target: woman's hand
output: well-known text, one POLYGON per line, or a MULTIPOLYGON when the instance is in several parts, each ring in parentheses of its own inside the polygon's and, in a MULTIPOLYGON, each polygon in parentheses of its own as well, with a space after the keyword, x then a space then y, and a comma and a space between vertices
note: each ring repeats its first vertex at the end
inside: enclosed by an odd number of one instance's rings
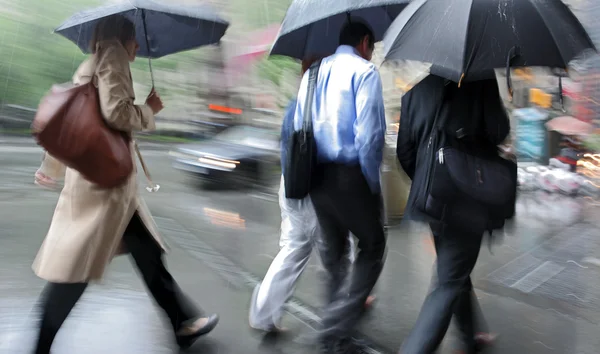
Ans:
POLYGON ((516 154, 512 146, 508 145, 499 145, 498 147, 500 156, 505 159, 508 160, 512 161, 516 163, 517 159, 516 154))
POLYGON ((51 177, 47 176, 38 170, 35 175, 35 179, 34 183, 39 186, 50 189, 55 190, 59 188, 58 183, 53 179, 51 177))
POLYGON ((155 115, 159 113, 164 107, 161 99, 155 90, 154 87, 147 98, 146 103, 152 110, 155 115))

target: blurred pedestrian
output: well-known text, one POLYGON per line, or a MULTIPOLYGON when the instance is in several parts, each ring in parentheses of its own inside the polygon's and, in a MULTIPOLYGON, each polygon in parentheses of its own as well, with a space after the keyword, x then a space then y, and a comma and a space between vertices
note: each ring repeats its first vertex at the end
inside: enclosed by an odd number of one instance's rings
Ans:
MULTIPOLYGON (((45 186, 53 186, 55 181, 64 178, 64 186, 57 204, 49 231, 33 264, 36 275, 48 281, 41 298, 41 322, 35 353, 49 353, 55 336, 72 309, 90 282, 99 281, 112 258, 118 254, 126 252, 130 253, 150 293, 169 318, 178 344, 182 348, 188 347, 200 336, 209 332, 216 326, 219 318, 215 315, 205 317, 183 294, 163 263, 163 254, 166 248, 149 211, 142 198, 138 194, 137 177, 135 172, 124 185, 109 189, 103 189, 88 181, 75 170, 62 166, 60 162, 47 154, 35 181, 45 186)), ((152 90, 144 105, 135 105, 133 85, 130 70, 130 62, 134 61, 139 46, 135 39, 135 25, 125 17, 114 15, 98 22, 91 45, 93 55, 79 67, 74 77, 74 84, 83 84, 93 79, 98 90, 102 114, 110 126, 129 135, 134 131, 155 129, 154 115, 163 109, 163 104, 158 94, 152 90)))
MULTIPOLYGON (((443 339, 453 316, 461 335, 467 354, 479 353, 494 337, 488 333, 474 293, 470 275, 477 261, 483 237, 483 231, 466 222, 460 227, 455 223, 444 223, 433 220, 423 212, 427 190, 429 152, 438 152, 438 145, 430 148, 432 132, 436 129, 457 133, 456 137, 463 146, 482 152, 497 154, 496 146, 504 141, 510 130, 508 117, 500 96, 496 79, 473 82, 465 82, 460 85, 431 74, 403 96, 398 136, 397 155, 403 169, 413 181, 405 213, 405 218, 430 222, 437 256, 436 269, 438 275, 431 292, 426 298, 414 328, 403 344, 400 354, 429 354, 435 352, 443 339)), ((452 215, 465 214, 474 217, 475 213, 460 201, 452 209, 452 215)))
MULTIPOLYGON (((323 252, 325 245, 321 242, 322 234, 310 196, 303 199, 286 199, 285 194, 284 179, 282 174, 279 193, 279 202, 282 220, 281 224, 280 251, 272 262, 262 282, 255 288, 250 306, 250 312, 249 321, 252 328, 267 332, 277 332, 282 330, 281 323, 285 303, 291 298, 296 284, 307 265, 314 246, 320 247, 323 252)), ((281 167, 285 168, 287 144, 292 133, 297 100, 292 99, 286 110, 282 125, 281 138, 281 167)), ((346 269, 349 269, 350 265, 354 260, 355 252, 353 237, 349 235, 348 253, 346 269)), ((319 58, 315 57, 302 61, 302 75, 319 58)), ((364 305, 368 307, 375 301, 372 295, 364 305)))
MULTIPOLYGON (((353 353, 358 349, 350 338, 355 326, 364 313, 364 305, 379 277, 383 265, 386 241, 383 224, 380 173, 384 144, 385 118, 381 79, 376 68, 370 61, 373 53, 375 40, 371 29, 363 23, 352 20, 345 25, 340 34, 339 47, 334 54, 315 64, 309 71, 320 64, 311 114, 317 151, 317 164, 314 177, 316 183, 310 193, 323 234, 324 251, 320 255, 328 276, 328 294, 323 311, 320 339, 320 350, 325 353, 353 353), (359 251, 352 272, 348 275, 346 258, 349 231, 357 238, 359 251)), ((302 126, 309 75, 304 75, 299 91, 294 122, 296 130, 302 126)))

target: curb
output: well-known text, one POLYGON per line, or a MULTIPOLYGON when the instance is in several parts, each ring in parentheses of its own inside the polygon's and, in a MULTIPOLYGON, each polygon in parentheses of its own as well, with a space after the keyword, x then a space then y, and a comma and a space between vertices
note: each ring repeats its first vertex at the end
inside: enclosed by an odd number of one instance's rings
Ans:
POLYGON ((4 139, 0 138, 0 145, 23 146, 32 146, 37 145, 35 141, 32 139, 23 138, 21 139, 4 139))
MULTIPOLYGON (((0 146, 39 146, 33 139, 24 137, 22 138, 0 138, 0 146)), ((139 148, 145 150, 168 150, 180 143, 156 143, 140 141, 138 144, 139 148)))
POLYGON ((164 143, 166 144, 154 143, 145 143, 141 142, 137 144, 139 146, 141 150, 164 151, 170 150, 173 146, 174 146, 178 144, 164 143))

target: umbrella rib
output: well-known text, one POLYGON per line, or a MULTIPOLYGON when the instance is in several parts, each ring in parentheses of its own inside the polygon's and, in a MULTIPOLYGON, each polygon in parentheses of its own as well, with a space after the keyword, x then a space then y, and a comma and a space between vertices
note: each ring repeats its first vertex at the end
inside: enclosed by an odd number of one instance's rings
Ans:
MULTIPOLYGON (((57 33, 76 44, 83 53, 88 54, 91 49, 87 45, 94 31, 93 27, 104 18, 114 15, 122 15, 133 20, 137 30, 137 38, 141 45, 146 43, 147 51, 140 51, 139 55, 143 57, 151 55, 156 58, 218 42, 230 24, 211 11, 205 16, 201 13, 200 8, 196 11, 187 10, 183 7, 176 7, 172 12, 167 5, 156 5, 153 1, 127 0, 119 4, 103 6, 75 13, 60 26, 54 29, 53 33, 57 33), (178 21, 177 17, 181 16, 186 19, 195 19, 195 32, 204 27, 202 22, 207 22, 212 26, 202 34, 202 38, 197 40, 192 39, 171 43, 169 38, 156 31, 158 37, 153 36, 154 26, 150 26, 144 21, 144 29, 139 22, 138 11, 142 11, 143 15, 147 16, 146 11, 150 11, 151 19, 157 14, 168 16, 167 21, 177 21, 178 30, 187 33, 194 31, 194 27, 187 22, 178 21), (150 39, 154 44, 153 48, 149 45, 150 39), (140 38, 146 33, 145 39, 140 38), (152 34, 152 39, 148 36, 152 34)), ((211 10, 208 6, 205 10, 211 10)))
MULTIPOLYGON (((535 2, 529 1, 527 2, 537 11, 535 11, 545 26, 552 39, 552 43, 553 43, 558 53, 563 64, 563 68, 567 68, 570 60, 573 58, 566 60, 563 55, 561 48, 556 40, 556 36, 550 28, 551 28, 548 24, 545 17, 541 12, 539 8, 535 2)), ((568 12, 573 16, 575 16, 568 7, 564 4, 563 4, 568 12)))
MULTIPOLYGON (((476 0, 471 0, 471 5, 468 17, 465 38, 464 46, 462 55, 463 59, 461 70, 461 76, 458 83, 458 87, 460 87, 462 82, 474 59, 477 51, 481 43, 483 38, 483 34, 480 35, 480 39, 474 47, 469 57, 465 63, 466 53, 469 41, 468 42, 470 30, 469 30, 471 23, 473 7, 476 0)), ((485 33, 485 29, 487 26, 488 19, 489 17, 489 13, 486 14, 484 29, 483 33, 485 33)))
MULTIPOLYGON (((364 6, 356 6, 344 11, 337 12, 327 15, 323 15, 317 16, 311 21, 307 23, 303 24, 298 24, 295 26, 291 26, 288 28, 286 28, 286 32, 283 35, 287 34, 307 26, 326 19, 348 12, 356 11, 361 10, 369 8, 364 6)), ((407 4, 413 0, 408 0, 405 2, 398 2, 398 0, 391 0, 388 2, 381 3, 376 6, 389 6, 407 4)), ((291 5, 286 12, 286 15, 283 20, 282 25, 282 29, 286 19, 289 12, 290 13, 291 5)))
POLYGON ((304 58, 300 60, 302 60, 307 58, 306 54, 307 52, 307 48, 309 40, 309 35, 311 32, 313 25, 309 25, 307 29, 307 33, 305 37, 304 50, 303 49, 304 56, 303 54, 304 58))
POLYGON ((127 0, 130 5, 135 9, 137 10, 139 9, 131 0, 127 0))

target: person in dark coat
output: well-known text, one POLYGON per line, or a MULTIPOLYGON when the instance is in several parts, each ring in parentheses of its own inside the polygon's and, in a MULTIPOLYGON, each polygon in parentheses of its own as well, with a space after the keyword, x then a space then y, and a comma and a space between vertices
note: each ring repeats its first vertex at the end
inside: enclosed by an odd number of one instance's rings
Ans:
POLYGON ((482 316, 478 314, 478 303, 473 291, 470 275, 476 263, 483 238, 483 232, 440 223, 430 218, 422 212, 428 171, 428 156, 439 147, 431 147, 430 136, 438 113, 438 125, 443 122, 444 130, 463 133, 471 136, 478 149, 496 149, 497 145, 503 142, 510 132, 509 120, 500 96, 496 79, 458 84, 431 74, 403 96, 397 147, 397 156, 402 167, 411 179, 412 183, 404 218, 428 222, 431 228, 437 254, 437 279, 431 293, 427 296, 413 330, 403 343, 400 354, 427 354, 435 352, 444 337, 453 315, 461 333, 466 353, 478 353, 485 344, 489 344, 489 337, 478 335, 477 331, 483 330, 482 316))

